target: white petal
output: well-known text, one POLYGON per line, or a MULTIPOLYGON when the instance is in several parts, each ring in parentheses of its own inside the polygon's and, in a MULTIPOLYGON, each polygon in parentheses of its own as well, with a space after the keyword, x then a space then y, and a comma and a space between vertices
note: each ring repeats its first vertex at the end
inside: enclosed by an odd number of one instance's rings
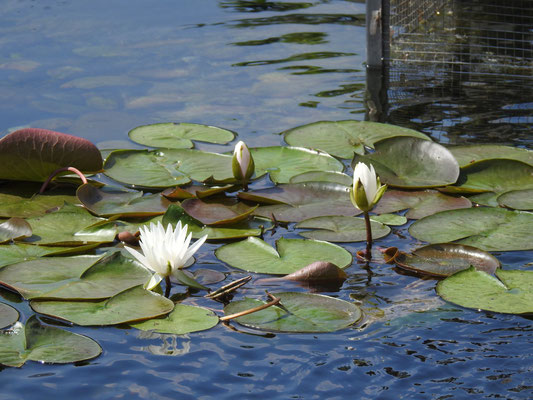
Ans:
POLYGON ((150 265, 145 256, 136 250, 128 246, 124 246, 124 248, 138 260, 143 266, 149 270, 153 271, 153 270, 150 265))
POLYGON ((154 274, 153 274, 151 278, 144 286, 144 288, 148 290, 152 290, 154 288, 162 281, 163 277, 160 275, 156 273, 154 274))

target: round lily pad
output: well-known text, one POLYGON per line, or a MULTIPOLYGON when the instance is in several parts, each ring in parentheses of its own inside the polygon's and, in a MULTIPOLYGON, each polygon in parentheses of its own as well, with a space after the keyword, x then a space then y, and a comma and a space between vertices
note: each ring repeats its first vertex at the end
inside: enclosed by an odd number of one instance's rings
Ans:
POLYGON ((221 246, 214 252, 217 258, 233 267, 252 272, 261 273, 283 275, 292 273, 316 261, 323 261, 330 262, 341 268, 346 268, 352 264, 352 255, 346 250, 339 246, 326 242, 314 240, 292 239, 281 238, 277 242, 277 251, 261 239, 251 237, 246 240, 221 246))
POLYGON ((0 302, 0 329, 2 329, 13 324, 18 320, 19 316, 19 314, 17 310, 9 305, 4 303, 0 302))
POLYGON ((493 274, 496 269, 500 267, 500 262, 493 256, 489 253, 474 247, 451 243, 444 243, 425 246, 415 250, 411 254, 402 252, 394 258, 394 262, 401 267, 415 272, 438 277, 444 277, 449 276, 461 270, 468 269, 471 265, 477 269, 493 274))
POLYGON ((497 269, 494 276, 483 271, 479 271, 472 267, 466 270, 461 271, 445 279, 437 284, 437 292, 443 299, 464 307, 492 311, 501 313, 520 314, 533 314, 533 271, 507 270, 497 269))
MULTIPOLYGON (((326 216, 324 217, 317 217, 305 220, 297 224, 295 228, 302 229, 314 229, 309 231, 298 232, 302 236, 311 239, 323 240, 335 242, 354 242, 366 240, 366 228, 364 218, 337 216, 326 216)), ((389 234, 391 229, 387 226, 371 219, 372 239, 378 239, 389 234)))
POLYGON ((0 364, 15 367, 19 367, 29 360, 44 363, 71 363, 91 359, 100 355, 102 349, 95 341, 85 336, 73 333, 57 327, 42 325, 35 316, 31 316, 25 324, 17 323, 11 330, 0 332, 0 364))
POLYGON ((400 136, 411 136, 429 140, 427 136, 419 132, 410 129, 392 125, 365 121, 345 120, 343 121, 321 121, 297 127, 283 132, 285 140, 290 146, 298 146, 321 150, 338 157, 347 159, 351 159, 355 153, 360 154, 364 154, 364 147, 367 146, 373 148, 375 143, 388 138, 400 136))
POLYGON ((158 123, 156 124, 146 125, 135 128, 128 133, 131 140, 140 144, 153 147, 182 149, 183 148, 191 148, 194 146, 192 140, 221 144, 225 144, 234 139, 235 134, 228 130, 212 126, 190 123, 158 123))
POLYGON ((368 165, 373 165, 382 182, 394 187, 405 188, 429 188, 449 185, 455 183, 459 175, 459 165, 451 153, 444 146, 430 141, 412 137, 395 137, 377 143, 375 147, 375 153, 363 156, 356 156, 353 161, 353 166, 358 162, 363 162, 368 165))
POLYGON ((514 147, 490 144, 474 144, 476 145, 452 146, 448 148, 458 162, 461 168, 473 163, 485 160, 494 159, 511 159, 518 160, 533 166, 533 151, 525 149, 514 147))
POLYGON ((142 320, 161 316, 172 311, 175 304, 170 300, 153 292, 143 289, 141 285, 126 290, 108 299, 96 302, 92 301, 69 301, 47 300, 31 300, 30 305, 34 311, 72 322, 76 324, 85 326, 94 325, 110 325, 136 322, 142 320))
POLYGON ((497 197, 497 202, 502 206, 518 210, 533 210, 533 189, 526 189, 524 190, 514 190, 503 194, 497 197))
POLYGON ((29 237, 32 235, 32 231, 31 227, 29 223, 23 219, 17 217, 13 217, 0 224, 0 243, 23 237, 29 237))
POLYGON ((488 251, 499 251, 528 250, 533 248, 533 243, 531 239, 531 226, 533 226, 533 213, 521 211, 512 211, 500 208, 484 207, 471 208, 445 211, 422 218, 411 225, 408 232, 418 240, 434 243, 443 243, 455 241, 461 244, 468 245, 488 251))
MULTIPOLYGON (((362 316, 361 309, 354 304, 343 300, 316 294, 289 292, 273 293, 274 297, 281 298, 280 306, 275 305, 262 310, 234 319, 238 323, 251 328, 269 331, 282 332, 295 332, 310 333, 333 332, 347 327, 357 322, 362 316)), ((226 315, 234 314, 266 303, 257 299, 246 298, 246 299, 229 303, 223 310, 226 315)))
POLYGON ((210 310, 200 307, 180 304, 176 304, 173 311, 167 316, 163 318, 156 318, 130 325, 135 328, 146 331, 152 331, 160 333, 175 334, 183 334, 210 329, 218 324, 219 318, 210 310))
POLYGON ((346 174, 341 172, 325 171, 310 171, 294 176, 290 179, 290 183, 318 182, 326 182, 339 184, 345 186, 351 186, 353 181, 352 177, 346 174))

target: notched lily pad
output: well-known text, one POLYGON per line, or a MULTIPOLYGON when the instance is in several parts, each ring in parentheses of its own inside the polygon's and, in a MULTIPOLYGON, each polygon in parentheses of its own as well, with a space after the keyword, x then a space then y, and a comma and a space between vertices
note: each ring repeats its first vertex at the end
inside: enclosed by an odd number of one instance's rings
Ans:
POLYGON ((210 329, 218 324, 219 318, 210 310, 200 307, 180 304, 176 304, 173 311, 167 316, 163 318, 157 318, 130 325, 133 327, 145 331, 152 331, 160 333, 175 334, 183 334, 210 329))
MULTIPOLYGON (((310 333, 333 332, 347 327, 357 322, 363 316, 360 308, 353 304, 343 300, 316 294, 289 292, 273 293, 273 295, 281 299, 280 306, 275 305, 254 313, 239 317, 234 320, 238 323, 251 328, 262 330, 280 332, 295 332, 310 333)), ((226 315, 232 314, 256 307, 266 303, 257 299, 246 298, 246 299, 229 303, 223 310, 226 315)))
POLYGON ((352 262, 352 257, 350 253, 341 247, 330 243, 316 240, 288 239, 282 238, 277 241, 277 251, 261 239, 251 237, 242 241, 225 245, 216 250, 215 254, 218 259, 236 268, 251 272, 281 275, 289 274, 302 268, 315 261, 323 261, 330 262, 342 268, 348 267, 352 262))
POLYGON ((394 187, 403 188, 429 188, 449 185, 455 183, 459 175, 459 165, 451 153, 443 146, 434 142, 413 137, 395 137, 378 142, 375 147, 375 153, 363 156, 355 156, 352 166, 359 162, 373 165, 382 182, 394 187))
POLYGON ((187 214, 204 224, 213 226, 233 224, 246 220, 258 206, 252 207, 230 199, 219 199, 211 201, 203 201, 199 199, 190 199, 183 201, 181 205, 187 214))
POLYGON ((98 172, 102 167, 102 160, 100 152, 92 143, 85 139, 78 137, 45 129, 25 128, 11 133, 0 139, 0 158, 2 162, 0 166, 0 179, 44 182, 52 172, 59 168, 66 167, 74 167, 85 173, 91 173, 98 172))
MULTIPOLYGON (((337 216, 327 216, 325 217, 317 217, 305 220, 294 226, 299 229, 314 229, 312 230, 299 232, 300 235, 307 238, 321 240, 336 242, 354 242, 366 240, 366 228, 364 218, 337 216)), ((387 226, 371 219, 372 236, 374 240, 381 238, 389 234, 391 229, 387 226)))
POLYGON ((94 358, 101 354, 102 349, 95 341, 85 336, 67 331, 56 327, 43 325, 35 316, 31 316, 25 324, 18 323, 11 329, 0 333, 0 364, 12 367, 20 367, 27 361, 35 361, 43 363, 72 363, 94 358))
POLYGON ((459 305, 463 307, 478 309, 502 313, 517 314, 533 314, 533 271, 507 270, 499 269, 495 271, 495 277, 472 267, 466 270, 461 271, 439 282, 437 286, 437 293, 445 300, 459 305))
POLYGON ((225 144, 234 139, 235 134, 228 130, 212 126, 190 123, 158 123, 156 124, 146 125, 135 128, 128 133, 131 140, 137 143, 148 146, 162 148, 172 148, 176 149, 191 148, 194 146, 192 140, 221 144, 225 144))
POLYGON ((393 262, 400 267, 418 273, 439 277, 446 277, 472 266, 479 270, 493 274, 500 266, 500 262, 493 256, 489 253, 474 247, 451 243, 445 243, 441 244, 435 244, 422 247, 410 253, 400 252, 396 251, 396 254, 387 254, 388 248, 384 258, 389 263, 387 255, 392 256, 391 262, 393 262))
POLYGON ((0 329, 2 329, 13 324, 17 321, 18 321, 19 316, 19 312, 14 308, 7 304, 0 302, 0 329))

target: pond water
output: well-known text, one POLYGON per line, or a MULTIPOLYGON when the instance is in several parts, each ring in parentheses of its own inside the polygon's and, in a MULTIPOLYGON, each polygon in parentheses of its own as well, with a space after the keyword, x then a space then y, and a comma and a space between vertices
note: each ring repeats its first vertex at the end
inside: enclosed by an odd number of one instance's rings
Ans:
MULTIPOLYGON (((303 2, 184 0, 90 2, 3 0, 0 29, 0 132, 4 134, 23 126, 47 128, 88 138, 102 148, 138 147, 127 140, 127 132, 136 126, 159 122, 193 122, 223 127, 234 131, 251 146, 282 145, 281 131, 318 120, 365 119, 365 55, 364 2, 341 0, 303 2)), ((292 398, 315 399, 408 399, 485 398, 526 399, 533 397, 533 324, 530 318, 465 309, 441 301, 434 293, 435 281, 417 279, 376 260, 368 271, 355 261, 341 290, 324 293, 362 305, 366 318, 355 326, 330 334, 269 334, 221 325, 207 331, 180 336, 145 333, 128 327, 91 328, 71 327, 67 329, 94 338, 103 348, 102 356, 76 365, 43 365, 30 361, 21 368, 0 369, 1 399, 99 398, 104 399, 292 398)), ((391 105, 388 121, 420 130, 443 143, 497 142, 531 149, 531 77, 507 79, 498 77, 462 84, 456 91, 435 89, 434 81, 409 91, 412 102, 391 105)), ((204 244, 193 268, 211 268, 228 274, 232 280, 246 275, 220 263, 212 254, 219 244, 204 244)), ((392 234, 375 242, 376 247, 410 249, 420 244, 409 236, 406 225, 394 228, 392 234)), ((504 268, 532 269, 532 251, 495 253, 504 268)), ((33 314, 28 305, 11 292, 1 290, 2 300, 17 307, 23 321, 33 314)), ((270 243, 281 237, 300 237, 291 225, 264 238, 270 243)), ((266 287, 250 285, 239 294, 260 297, 266 287)), ((187 303, 215 307, 199 294, 187 299, 187 303)), ((200 149, 228 151, 233 147, 201 144, 200 149)), ((364 248, 361 242, 343 246, 353 253, 364 248)), ((278 289, 306 290, 283 283, 278 289)))

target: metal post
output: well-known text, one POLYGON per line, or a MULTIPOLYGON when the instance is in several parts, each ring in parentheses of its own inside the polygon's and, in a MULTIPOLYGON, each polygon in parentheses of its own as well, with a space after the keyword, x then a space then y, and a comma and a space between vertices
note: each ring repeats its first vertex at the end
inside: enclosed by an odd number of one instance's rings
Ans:
POLYGON ((366 5, 366 29, 367 47, 366 58, 367 67, 378 68, 382 67, 383 57, 383 44, 382 31, 383 27, 382 20, 382 0, 367 0, 366 5))

